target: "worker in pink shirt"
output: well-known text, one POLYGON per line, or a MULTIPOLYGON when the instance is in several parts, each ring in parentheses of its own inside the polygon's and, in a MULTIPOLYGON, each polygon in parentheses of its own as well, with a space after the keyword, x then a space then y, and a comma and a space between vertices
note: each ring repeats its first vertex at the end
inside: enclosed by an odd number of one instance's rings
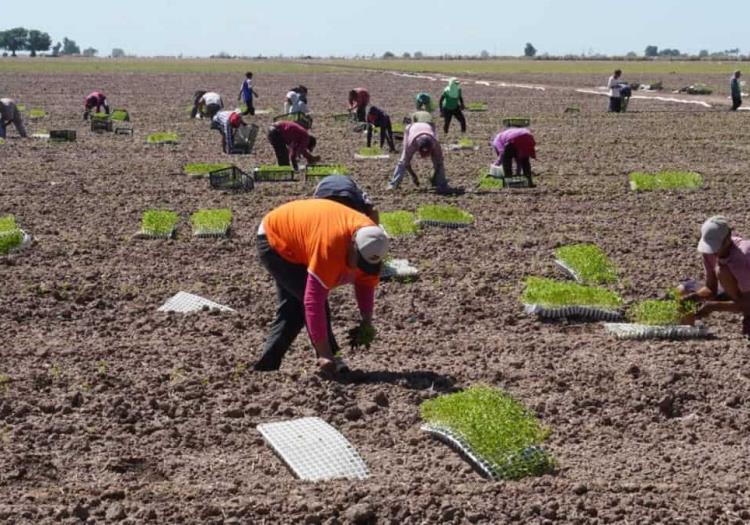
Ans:
POLYGON ((696 314, 696 318, 703 318, 714 312, 734 312, 743 314, 742 334, 750 337, 750 241, 734 235, 727 219, 721 216, 712 216, 701 226, 701 237, 697 249, 702 254, 705 272, 705 285, 696 291, 684 290, 683 300, 697 300, 702 303, 696 314))
POLYGON ((85 98, 84 105, 85 107, 83 116, 84 120, 87 120, 93 108, 95 108, 95 112, 99 113, 103 107, 106 114, 110 114, 110 109, 106 97, 102 92, 94 91, 85 98))
POLYGON ((412 158, 418 153, 421 158, 431 157, 433 168, 433 176, 431 180, 436 189, 440 193, 449 191, 445 173, 444 162, 442 150, 434 129, 430 124, 419 122, 408 125, 405 129, 402 153, 387 189, 392 190, 396 189, 407 172, 411 175, 414 182, 418 185, 418 178, 411 165, 412 158))
POLYGON ((348 96, 349 108, 350 113, 355 113, 358 122, 366 122, 366 110, 370 100, 369 92, 364 88, 355 88, 350 91, 348 96))
POLYGON ((525 128, 507 128, 496 135, 491 144, 498 156, 494 164, 497 166, 503 166, 503 171, 506 177, 513 177, 513 161, 515 160, 518 172, 522 172, 524 176, 530 179, 531 175, 531 169, 530 158, 536 158, 535 145, 535 139, 529 130, 525 128))

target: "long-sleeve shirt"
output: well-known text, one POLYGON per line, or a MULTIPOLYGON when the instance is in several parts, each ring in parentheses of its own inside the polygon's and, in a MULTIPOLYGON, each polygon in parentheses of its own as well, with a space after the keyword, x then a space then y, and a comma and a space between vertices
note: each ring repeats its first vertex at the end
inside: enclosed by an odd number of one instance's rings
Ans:
POLYGON ((284 112, 288 114, 299 113, 307 113, 308 109, 307 104, 302 96, 298 93, 294 91, 287 92, 285 104, 284 112))
POLYGON ((342 204, 326 199, 307 199, 284 204, 265 216, 261 227, 271 247, 284 259, 292 263, 306 266, 308 274, 303 301, 306 322, 313 344, 326 340, 327 336, 325 304, 331 289, 346 284, 354 284, 358 306, 363 316, 369 316, 373 311, 375 287, 380 283, 378 276, 368 275, 356 268, 350 268, 347 264, 347 252, 356 231, 362 227, 374 225, 373 221, 364 215, 342 204))
POLYGON ((516 150, 517 157, 521 159, 532 158, 536 158, 535 145, 535 139, 529 130, 525 128, 509 128, 497 134, 491 143, 498 156, 495 165, 501 165, 506 147, 512 143, 516 150))
POLYGON ((364 88, 355 88, 353 91, 357 94, 353 101, 350 101, 350 109, 355 110, 361 107, 365 107, 369 104, 370 98, 369 92, 364 88))
POLYGON ((106 97, 103 93, 94 91, 85 98, 85 107, 88 109, 95 107, 97 112, 100 112, 101 107, 105 107, 108 111, 108 106, 106 101, 106 97))
POLYGON ((613 76, 609 77, 607 86, 609 90, 609 96, 612 98, 621 98, 621 88, 620 86, 621 82, 620 78, 613 76))
POLYGON ((730 86, 731 90, 731 95, 733 99, 741 99, 742 94, 741 93, 741 87, 739 78, 733 76, 731 80, 730 86))
POLYGON ((220 111, 212 118, 212 123, 214 128, 219 130, 223 134, 225 152, 229 153, 232 151, 234 143, 234 139, 232 127, 230 121, 230 117, 233 112, 228 110, 220 111))
POLYGON ((735 278, 740 292, 745 293, 750 292, 750 240, 746 240, 740 237, 732 236, 732 244, 727 258, 720 258, 713 254, 704 254, 703 258, 706 280, 710 277, 716 278, 718 274, 718 266, 725 266, 735 278))
POLYGON ((444 161, 441 147, 437 138, 435 131, 429 123, 412 123, 405 128, 402 153, 391 180, 391 184, 398 185, 403 177, 406 170, 411 168, 411 160, 419 149, 417 142, 420 137, 427 137, 433 142, 433 146, 431 150, 431 158, 435 174, 435 180, 438 185, 443 184, 445 180, 444 161))
POLYGON ((15 103, 12 99, 6 98, 2 98, 0 101, 0 118, 5 122, 9 123, 14 121, 18 116, 18 112, 17 107, 15 103))
POLYGON ((301 155, 309 162, 312 161, 312 154, 308 151, 309 143, 309 134, 305 128, 296 122, 288 121, 281 121, 274 124, 275 128, 280 132, 283 139, 288 148, 289 152, 290 161, 294 164, 301 155))

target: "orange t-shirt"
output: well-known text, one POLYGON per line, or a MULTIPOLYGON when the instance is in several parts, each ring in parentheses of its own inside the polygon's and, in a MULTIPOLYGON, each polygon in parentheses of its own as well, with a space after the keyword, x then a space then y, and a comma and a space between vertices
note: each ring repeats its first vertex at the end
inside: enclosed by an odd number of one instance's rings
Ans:
POLYGON ((373 226, 374 222, 366 216, 340 203, 325 199, 308 199, 293 201, 282 205, 268 213, 263 220, 263 227, 271 247, 286 260, 292 263, 305 265, 310 273, 328 290, 345 283, 365 284, 373 287, 378 285, 379 277, 368 275, 356 268, 347 267, 347 251, 357 230, 366 226, 373 226))

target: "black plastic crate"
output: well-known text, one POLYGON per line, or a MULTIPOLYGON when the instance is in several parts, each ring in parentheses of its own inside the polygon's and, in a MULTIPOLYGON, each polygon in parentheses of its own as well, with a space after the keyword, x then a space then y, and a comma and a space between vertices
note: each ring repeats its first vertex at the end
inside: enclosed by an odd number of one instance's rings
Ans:
POLYGON ((91 117, 91 132, 109 132, 113 131, 113 123, 110 119, 95 118, 91 117))
POLYGON ((259 127, 255 124, 249 124, 251 125, 241 127, 237 129, 234 139, 234 145, 231 154, 251 154, 255 144, 259 130, 259 127))
POLYGON ((211 188, 226 190, 232 190, 251 191, 255 185, 252 177, 235 166, 229 167, 209 172, 209 180, 211 188))
POLYGON ((288 169, 280 170, 276 169, 276 170, 265 169, 262 167, 256 167, 253 172, 255 182, 290 182, 295 181, 295 172, 290 165, 288 169))
POLYGON ((77 135, 75 130, 51 130, 49 133, 49 137, 51 141, 56 141, 60 142, 69 141, 69 142, 76 141, 76 137, 77 135))

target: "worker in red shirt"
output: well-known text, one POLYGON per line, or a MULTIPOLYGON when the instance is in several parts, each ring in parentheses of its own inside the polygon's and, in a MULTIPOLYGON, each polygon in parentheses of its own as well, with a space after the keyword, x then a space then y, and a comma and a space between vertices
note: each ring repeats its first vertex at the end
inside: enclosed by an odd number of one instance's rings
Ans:
POLYGON ((349 92, 348 100, 350 113, 356 113, 356 118, 358 122, 366 122, 366 108, 370 101, 370 95, 366 88, 355 88, 349 92))
POLYGON ((96 108, 96 113, 100 113, 103 107, 107 115, 111 112, 105 95, 100 92, 96 91, 91 93, 85 98, 84 105, 85 107, 83 116, 84 120, 87 120, 93 108, 96 108))
POLYGON ((314 164, 320 161, 320 157, 316 156, 311 153, 316 145, 316 139, 302 126, 296 122, 288 121, 280 121, 270 126, 268 133, 268 139, 276 154, 277 162, 279 166, 287 166, 292 165, 296 172, 298 169, 298 161, 299 157, 304 157, 309 164, 314 164))

